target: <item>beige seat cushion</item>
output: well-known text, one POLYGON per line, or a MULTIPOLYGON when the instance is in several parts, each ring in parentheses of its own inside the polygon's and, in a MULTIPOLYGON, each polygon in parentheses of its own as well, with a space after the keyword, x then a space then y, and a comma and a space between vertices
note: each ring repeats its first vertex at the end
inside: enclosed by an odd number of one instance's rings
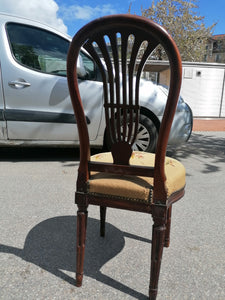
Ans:
MULTIPOLYGON (((133 201, 150 202, 152 201, 152 197, 154 186, 154 181, 152 177, 147 177, 124 175, 123 176, 114 174, 104 173, 100 173, 92 172, 89 182, 89 193, 98 194, 103 194, 109 196, 115 196, 121 198, 127 198, 133 201)), ((181 189, 185 186, 185 169, 183 165, 178 161, 170 157, 166 157, 165 162, 166 185, 168 192, 168 196, 181 189)), ((142 152, 138 151, 134 151, 130 159, 130 165, 150 166, 154 166, 155 155, 151 153, 142 152)), ((111 152, 107 152, 94 155, 91 157, 91 161, 106 162, 113 163, 111 152)))

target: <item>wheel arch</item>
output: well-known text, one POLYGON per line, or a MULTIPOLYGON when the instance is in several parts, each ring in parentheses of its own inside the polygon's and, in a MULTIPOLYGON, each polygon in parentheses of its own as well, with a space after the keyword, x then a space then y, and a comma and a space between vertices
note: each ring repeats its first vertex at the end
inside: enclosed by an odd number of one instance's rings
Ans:
POLYGON ((160 122, 157 116, 150 110, 144 107, 141 107, 140 109, 140 113, 144 115, 150 119, 151 119, 154 124, 155 125, 158 132, 159 132, 160 126, 160 122))

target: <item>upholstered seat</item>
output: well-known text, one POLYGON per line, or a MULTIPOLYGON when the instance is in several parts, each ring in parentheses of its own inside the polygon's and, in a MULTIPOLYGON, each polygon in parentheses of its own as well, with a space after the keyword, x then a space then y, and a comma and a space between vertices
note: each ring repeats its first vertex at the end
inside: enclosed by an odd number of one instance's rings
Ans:
MULTIPOLYGON (((88 187, 88 192, 95 194, 104 194, 108 196, 106 197, 115 196, 121 198, 125 198, 133 201, 137 201, 152 202, 153 193, 154 187, 154 179, 151 177, 136 176, 126 175, 120 175, 107 173, 97 172, 92 172, 89 180, 88 187)), ((167 196, 169 197, 174 193, 184 188, 185 184, 185 168, 180 162, 175 159, 166 156, 165 161, 165 172, 167 180, 166 179, 167 196)), ((154 167, 155 158, 155 154, 137 151, 134 151, 131 156, 130 161, 130 165, 134 165, 150 167, 154 167)), ((105 152, 107 153, 102 153, 91 156, 91 161, 101 162, 108 163, 113 163, 111 152, 105 152)))

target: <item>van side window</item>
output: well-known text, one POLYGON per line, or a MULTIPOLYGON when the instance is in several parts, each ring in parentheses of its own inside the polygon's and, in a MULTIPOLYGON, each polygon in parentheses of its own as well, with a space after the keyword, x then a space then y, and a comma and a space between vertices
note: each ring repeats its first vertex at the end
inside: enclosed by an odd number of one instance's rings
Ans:
POLYGON ((95 80, 96 78, 96 74, 95 65, 92 59, 81 51, 80 54, 82 58, 84 66, 85 69, 87 73, 87 78, 85 79, 91 80, 95 80))
POLYGON ((8 23, 6 26, 10 47, 14 57, 16 61, 26 67, 31 68, 31 69, 49 74, 55 74, 57 75, 66 76, 66 66, 67 54, 69 47, 70 42, 67 40, 55 34, 45 30, 31 26, 21 24, 17 23, 8 23))

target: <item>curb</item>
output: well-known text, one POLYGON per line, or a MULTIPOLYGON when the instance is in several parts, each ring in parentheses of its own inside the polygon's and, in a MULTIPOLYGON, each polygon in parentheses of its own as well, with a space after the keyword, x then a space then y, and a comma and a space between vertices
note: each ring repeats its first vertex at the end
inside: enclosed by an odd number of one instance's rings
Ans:
POLYGON ((193 131, 225 131, 225 118, 219 118, 214 119, 210 118, 206 118, 202 119, 194 118, 193 123, 193 131))

